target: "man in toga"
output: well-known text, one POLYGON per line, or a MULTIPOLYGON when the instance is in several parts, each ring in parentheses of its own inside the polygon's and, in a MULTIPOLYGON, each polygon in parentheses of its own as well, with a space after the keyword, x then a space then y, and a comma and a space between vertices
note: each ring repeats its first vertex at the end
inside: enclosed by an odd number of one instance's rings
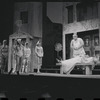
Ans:
POLYGON ((77 33, 74 33, 73 36, 73 38, 71 42, 70 46, 73 51, 73 57, 80 56, 84 56, 85 55, 85 51, 83 47, 84 45, 84 41, 80 38, 78 38, 77 33))

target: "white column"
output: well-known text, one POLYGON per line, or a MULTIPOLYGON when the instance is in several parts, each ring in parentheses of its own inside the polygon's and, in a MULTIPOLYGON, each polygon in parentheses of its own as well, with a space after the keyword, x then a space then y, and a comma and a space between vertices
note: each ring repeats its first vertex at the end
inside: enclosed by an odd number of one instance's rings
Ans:
POLYGON ((11 59, 12 61, 11 56, 12 51, 11 53, 12 43, 12 38, 10 36, 9 40, 9 44, 8 55, 8 73, 11 69, 12 64, 11 66, 11 59))
POLYGON ((66 58, 66 54, 65 43, 66 45, 65 40, 65 34, 63 32, 63 40, 62 38, 63 42, 63 60, 67 59, 66 58))

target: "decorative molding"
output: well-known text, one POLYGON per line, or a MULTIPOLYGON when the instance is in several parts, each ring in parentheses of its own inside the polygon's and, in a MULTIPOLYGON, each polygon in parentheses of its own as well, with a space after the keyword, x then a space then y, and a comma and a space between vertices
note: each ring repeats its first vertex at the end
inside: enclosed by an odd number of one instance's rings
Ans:
POLYGON ((65 34, 77 32, 91 30, 98 29, 99 27, 99 19, 91 19, 93 20, 88 20, 74 23, 67 24, 63 26, 63 34, 65 34))

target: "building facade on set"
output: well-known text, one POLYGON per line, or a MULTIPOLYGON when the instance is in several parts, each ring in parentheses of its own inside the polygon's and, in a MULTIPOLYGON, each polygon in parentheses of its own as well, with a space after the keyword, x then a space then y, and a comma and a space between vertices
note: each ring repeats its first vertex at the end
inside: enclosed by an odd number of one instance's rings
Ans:
POLYGON ((87 2, 89 3, 85 2, 63 2, 63 39, 62 37, 63 45, 63 59, 67 59, 72 57, 72 50, 70 48, 70 43, 72 38, 72 34, 75 33, 77 33, 79 37, 81 37, 84 41, 84 47, 87 55, 92 56, 100 56, 100 3, 98 2, 87 2))

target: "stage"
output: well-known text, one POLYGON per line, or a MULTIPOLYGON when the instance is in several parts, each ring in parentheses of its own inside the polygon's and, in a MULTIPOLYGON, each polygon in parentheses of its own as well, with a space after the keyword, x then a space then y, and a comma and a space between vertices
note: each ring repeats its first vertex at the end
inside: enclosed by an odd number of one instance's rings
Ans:
MULTIPOLYGON (((19 99, 17 98, 27 98, 27 100, 31 100, 30 98, 37 100, 39 100, 35 98, 40 98, 44 96, 42 95, 49 94, 49 99, 47 100, 53 100, 52 98, 64 98, 64 100, 75 100, 75 98, 81 98, 85 100, 93 100, 93 98, 100 98, 100 75, 75 75, 77 74, 70 75, 62 74, 64 75, 59 74, 45 73, 36 73, 22 74, 18 75, 14 74, 8 75, 7 73, 5 74, 0 75, 0 93, 4 93, 6 97, 14 100, 15 98, 19 99)), ((55 100, 57 99, 53 99, 55 100)))

